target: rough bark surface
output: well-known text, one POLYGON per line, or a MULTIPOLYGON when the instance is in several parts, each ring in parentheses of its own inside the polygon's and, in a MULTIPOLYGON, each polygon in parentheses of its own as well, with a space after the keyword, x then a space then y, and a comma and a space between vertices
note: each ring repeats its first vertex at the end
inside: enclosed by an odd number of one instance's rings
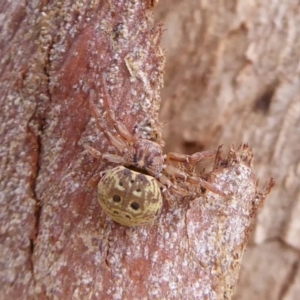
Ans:
POLYGON ((200 148, 210 148, 217 144, 223 144, 225 149, 232 144, 238 144, 242 141, 251 144, 255 158, 255 169, 259 178, 275 177, 276 185, 259 215, 251 243, 245 254, 235 299, 281 299, 290 300, 299 298, 300 264, 299 256, 300 250, 300 192, 299 188, 300 168, 300 60, 300 10, 299 1, 294 0, 280 1, 199 1, 195 0, 183 1, 170 1, 166 0, 159 3, 155 11, 157 20, 164 23, 165 29, 162 40, 162 46, 166 54, 165 87, 162 92, 162 121, 166 120, 164 127, 167 149, 186 152, 192 152, 200 148))
MULTIPOLYGON (((7 299, 175 299, 229 299, 235 285, 242 255, 247 242, 253 219, 272 185, 271 181, 258 193, 252 162, 252 151, 246 146, 219 153, 212 172, 205 177, 218 187, 233 194, 227 200, 210 192, 203 194, 200 188, 188 186, 192 195, 184 198, 172 195, 165 199, 163 211, 156 223, 138 228, 125 228, 111 221, 103 212, 97 202, 93 176, 113 165, 93 158, 84 150, 84 144, 89 143, 102 152, 114 152, 102 132, 97 132, 88 107, 89 90, 93 89, 98 96, 97 107, 104 113, 99 76, 104 73, 118 119, 132 132, 162 144, 161 125, 158 120, 164 59, 160 46, 161 26, 154 26, 150 9, 155 1, 119 1, 8 2, 0 6, 2 20, 0 34, 1 66, 0 72, 1 126, 1 201, 0 298, 7 299)), ((247 125, 249 140, 253 136, 261 142, 263 130, 255 135, 251 125, 258 115, 263 124, 270 113, 270 109, 261 109, 258 101, 250 101, 255 91, 243 88, 244 82, 250 78, 253 62, 242 55, 247 45, 247 25, 237 25, 233 39, 245 38, 240 50, 240 72, 231 69, 236 48, 228 42, 224 44, 226 24, 228 17, 220 24, 220 16, 213 18, 215 7, 222 8, 219 3, 198 3, 188 2, 184 5, 175 2, 166 10, 161 6, 161 19, 166 18, 166 28, 173 28, 166 16, 175 9, 172 19, 182 16, 183 28, 175 28, 173 36, 167 43, 174 52, 167 69, 167 85, 162 116, 168 122, 165 126, 169 149, 173 151, 186 150, 195 152, 205 147, 216 148, 219 143, 230 145, 244 136, 232 133, 233 126, 238 124, 237 132, 247 125), (236 81, 233 88, 229 85, 230 95, 222 99, 223 80, 228 83, 233 77, 236 81), (253 113, 251 121, 246 113, 239 123, 246 95, 248 111, 253 113), (231 64, 226 68, 224 53, 232 57, 231 64), (180 36, 186 47, 178 47, 180 36), (171 81, 172 71, 176 71, 175 81, 171 81), (218 23, 216 28, 211 27, 214 20, 218 23), (201 26, 201 20, 206 20, 205 26, 201 26), (179 145, 190 146, 182 150, 179 145), (174 58, 176 67, 171 68, 174 58), (239 72, 239 81, 234 77, 239 72), (194 67, 188 71, 188 65, 194 67)), ((270 178, 269 165, 276 163, 265 149, 266 160, 263 151, 258 153, 259 163, 265 166, 265 172, 260 172, 261 178, 270 178)), ((296 259, 287 253, 287 261, 295 266, 296 259)), ((223 8, 219 14, 225 14, 231 8, 223 8)), ((263 143, 272 142, 272 133, 263 143)), ((178 181, 184 187, 186 182, 178 181)))

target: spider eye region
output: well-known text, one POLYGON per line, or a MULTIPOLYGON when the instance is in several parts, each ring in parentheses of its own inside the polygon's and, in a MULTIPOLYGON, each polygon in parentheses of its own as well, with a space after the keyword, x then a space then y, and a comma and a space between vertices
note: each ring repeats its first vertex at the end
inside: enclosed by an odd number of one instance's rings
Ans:
POLYGON ((127 226, 135 226, 147 224, 155 220, 158 216, 162 207, 162 194, 158 182, 154 177, 130 170, 122 166, 119 166, 105 173, 98 185, 98 200, 100 205, 106 214, 117 223, 127 226))

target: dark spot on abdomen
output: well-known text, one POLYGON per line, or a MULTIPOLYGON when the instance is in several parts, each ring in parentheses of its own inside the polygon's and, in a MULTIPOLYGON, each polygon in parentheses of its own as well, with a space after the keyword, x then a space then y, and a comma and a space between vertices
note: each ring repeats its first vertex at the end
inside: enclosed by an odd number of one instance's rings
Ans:
POLYGON ((121 201, 121 197, 118 195, 114 195, 113 198, 113 202, 118 203, 121 201))
POLYGON ((131 208, 135 210, 138 210, 139 208, 139 204, 136 202, 132 202, 130 205, 131 208))

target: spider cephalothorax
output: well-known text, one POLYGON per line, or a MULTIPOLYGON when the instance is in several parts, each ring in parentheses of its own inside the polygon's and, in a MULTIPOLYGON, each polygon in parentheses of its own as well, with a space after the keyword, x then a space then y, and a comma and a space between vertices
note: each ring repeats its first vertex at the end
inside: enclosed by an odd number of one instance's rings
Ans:
POLYGON ((111 170, 108 170, 98 184, 98 199, 100 204, 107 214, 114 220, 122 225, 131 226, 141 225, 152 221, 157 218, 162 206, 162 197, 160 189, 173 191, 180 194, 180 190, 170 178, 171 177, 179 178, 192 184, 197 184, 213 192, 224 196, 228 196, 226 194, 207 181, 197 176, 191 176, 182 170, 172 165, 172 161, 177 162, 194 163, 200 161, 201 159, 215 155, 215 151, 198 152, 191 155, 187 155, 171 152, 166 155, 163 154, 162 145, 130 133, 128 129, 121 123, 117 119, 114 112, 113 105, 107 90, 105 79, 102 77, 103 100, 106 111, 106 117, 108 121, 116 129, 117 135, 103 128, 100 121, 103 119, 94 102, 94 91, 91 91, 89 100, 92 116, 95 118, 100 129, 106 136, 112 145, 115 146, 119 154, 111 154, 107 153, 103 154, 91 146, 87 146, 87 149, 92 156, 112 162, 120 165, 111 170), (132 167, 138 170, 132 170, 132 167), (139 170, 143 172, 137 172, 139 170))
POLYGON ((131 145, 131 150, 124 154, 124 159, 129 162, 125 165, 137 167, 136 168, 140 169, 145 170, 148 174, 157 178, 159 177, 163 170, 165 166, 165 158, 163 154, 162 149, 160 145, 154 142, 143 139, 139 139, 131 145))

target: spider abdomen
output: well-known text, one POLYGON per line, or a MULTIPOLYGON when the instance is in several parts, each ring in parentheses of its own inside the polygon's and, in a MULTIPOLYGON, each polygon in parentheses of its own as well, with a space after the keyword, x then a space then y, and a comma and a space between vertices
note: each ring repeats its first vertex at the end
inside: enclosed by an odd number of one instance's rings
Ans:
POLYGON ((162 205, 162 197, 160 188, 158 182, 154 177, 130 170, 122 166, 117 167, 108 171, 100 181, 98 185, 98 200, 101 206, 104 210, 113 220, 122 225, 129 226, 134 226, 146 224, 156 219, 160 212, 162 205))

